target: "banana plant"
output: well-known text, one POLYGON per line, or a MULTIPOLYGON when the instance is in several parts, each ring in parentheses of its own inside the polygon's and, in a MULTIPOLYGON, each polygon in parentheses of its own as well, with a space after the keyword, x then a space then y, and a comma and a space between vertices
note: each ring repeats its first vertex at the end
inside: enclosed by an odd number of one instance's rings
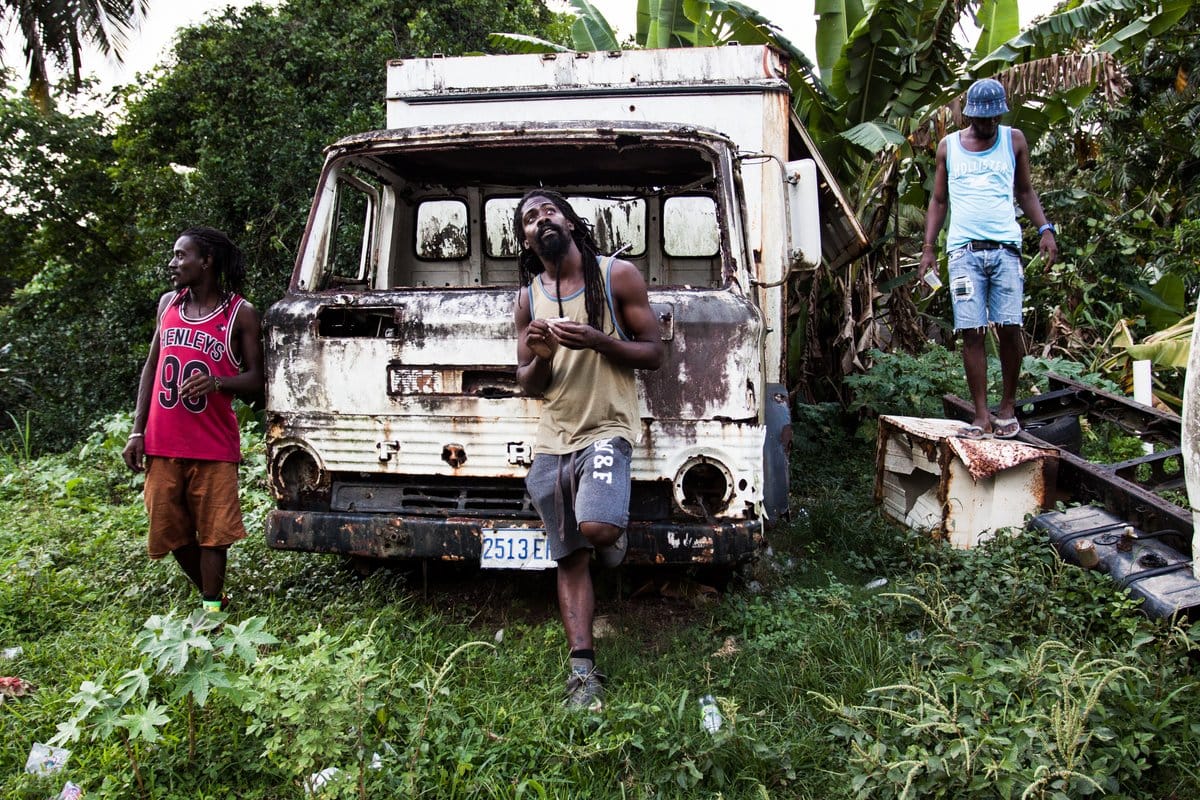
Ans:
MULTIPOLYGON (((867 235, 879 245, 864 263, 848 265, 841 275, 818 274, 823 283, 798 290, 796 319, 838 308, 841 320, 827 320, 833 352, 825 352, 821 361, 851 369, 871 347, 882 345, 879 317, 891 318, 887 338, 894 344, 925 339, 899 265, 928 202, 934 149, 952 122, 954 105, 974 79, 994 76, 1008 87, 1014 122, 1025 131, 1032 146, 1051 122, 1069 117, 1098 85, 1109 99, 1118 100, 1124 79, 1116 59, 1182 20, 1195 0, 1067 0, 1053 13, 1019 32, 1019 0, 817 0, 816 65, 755 10, 737 0, 638 0, 636 47, 769 43, 790 55, 793 107, 857 209, 866 212, 867 235), (971 49, 960 41, 959 29, 969 17, 982 31, 971 49), (890 295, 880 295, 877 286, 893 287, 890 295), (879 304, 889 305, 888 314, 875 313, 879 304)), ((617 47, 611 27, 589 0, 569 0, 578 17, 572 29, 573 46, 582 51, 617 47)), ((549 42, 493 33, 491 42, 518 52, 547 52, 564 49, 549 42)), ((806 350, 812 345, 801 335, 795 345, 806 350)), ((839 386, 841 374, 832 374, 831 383, 839 386)))
MULTIPOLYGON (((1099 370, 1116 382, 1127 392, 1132 392, 1132 363, 1138 360, 1149 360, 1157 370, 1182 370, 1187 368, 1196 314, 1187 314, 1184 280, 1177 275, 1168 273, 1151 286, 1130 286, 1131 291, 1142 299, 1141 313, 1147 325, 1156 330, 1139 342, 1135 340, 1132 320, 1119 319, 1112 331, 1097 351, 1100 355, 1094 359, 1093 370, 1099 370)), ((1182 399, 1168 392, 1163 382, 1155 378, 1153 390, 1156 397, 1177 412, 1181 411, 1182 399)))

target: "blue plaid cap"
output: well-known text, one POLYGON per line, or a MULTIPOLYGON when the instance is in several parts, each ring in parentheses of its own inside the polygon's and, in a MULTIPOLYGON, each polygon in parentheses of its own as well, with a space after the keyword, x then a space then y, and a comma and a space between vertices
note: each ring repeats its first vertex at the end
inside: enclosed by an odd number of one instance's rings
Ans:
POLYGON ((967 91, 966 104, 962 112, 964 116, 979 118, 989 118, 999 116, 1009 111, 1006 101, 1005 90, 1000 82, 991 78, 985 78, 974 82, 967 91))

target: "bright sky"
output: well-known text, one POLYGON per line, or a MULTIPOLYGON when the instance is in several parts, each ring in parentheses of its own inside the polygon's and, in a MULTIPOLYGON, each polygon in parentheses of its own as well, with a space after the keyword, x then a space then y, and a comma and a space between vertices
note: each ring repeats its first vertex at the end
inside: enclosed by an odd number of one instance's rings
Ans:
MULTIPOLYGON (((260 0, 193 0, 185 3, 174 0, 151 0, 149 14, 135 38, 129 45, 123 66, 111 63, 98 53, 84 63, 107 86, 130 82, 139 71, 145 71, 163 59, 169 50, 175 31, 180 27, 195 23, 230 6, 239 8, 251 5, 260 0)), ((784 36, 812 57, 815 32, 814 0, 742 0, 745 4, 756 9, 766 18, 779 26, 784 36)), ((637 0, 591 0, 623 37, 634 30, 637 0)), ((12 30, 3 32, 5 39, 3 64, 24 77, 26 71, 19 39, 12 30)), ((1021 24, 1025 25, 1036 16, 1050 12, 1056 0, 1020 0, 1021 24)), ((548 0, 552 7, 556 3, 566 6, 565 0, 548 0)), ((261 0, 266 5, 276 5, 279 0, 261 0)))

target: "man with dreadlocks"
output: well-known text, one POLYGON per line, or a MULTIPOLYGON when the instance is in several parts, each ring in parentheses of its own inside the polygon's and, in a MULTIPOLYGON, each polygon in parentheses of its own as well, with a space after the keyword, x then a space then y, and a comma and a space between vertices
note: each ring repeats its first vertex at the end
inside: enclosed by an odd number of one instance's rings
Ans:
POLYGON ((645 281, 634 264, 613 257, 601 258, 591 230, 560 194, 539 188, 526 194, 517 206, 513 223, 522 248, 519 260, 521 286, 516 299, 515 316, 518 344, 518 380, 525 393, 544 397, 543 407, 526 486, 546 530, 551 555, 557 562, 557 595, 570 653, 566 706, 597 711, 602 708, 603 676, 595 667, 593 636, 594 595, 589 566, 593 550, 601 564, 614 567, 624 559, 629 512, 631 448, 640 425, 634 369, 658 369, 664 357, 658 326, 649 305, 645 281))
POLYGON ((175 243, 169 273, 175 288, 160 297, 155 330, 140 381, 132 431, 122 457, 134 472, 146 471, 145 502, 149 517, 149 556, 156 560, 170 553, 201 594, 205 611, 222 611, 228 546, 246 536, 238 498, 239 429, 231 403, 233 394, 257 394, 263 387, 262 350, 258 313, 239 295, 245 275, 244 255, 225 234, 212 228, 196 227, 185 230, 175 243))

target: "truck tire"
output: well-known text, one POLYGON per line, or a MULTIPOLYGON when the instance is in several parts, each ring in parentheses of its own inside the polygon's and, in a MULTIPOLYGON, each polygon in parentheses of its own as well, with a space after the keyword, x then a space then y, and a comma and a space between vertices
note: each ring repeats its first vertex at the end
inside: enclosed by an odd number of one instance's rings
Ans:
POLYGON ((1078 415, 1068 415, 1046 421, 1030 422, 1025 429, 1030 435, 1076 455, 1080 454, 1082 446, 1082 430, 1078 415))

